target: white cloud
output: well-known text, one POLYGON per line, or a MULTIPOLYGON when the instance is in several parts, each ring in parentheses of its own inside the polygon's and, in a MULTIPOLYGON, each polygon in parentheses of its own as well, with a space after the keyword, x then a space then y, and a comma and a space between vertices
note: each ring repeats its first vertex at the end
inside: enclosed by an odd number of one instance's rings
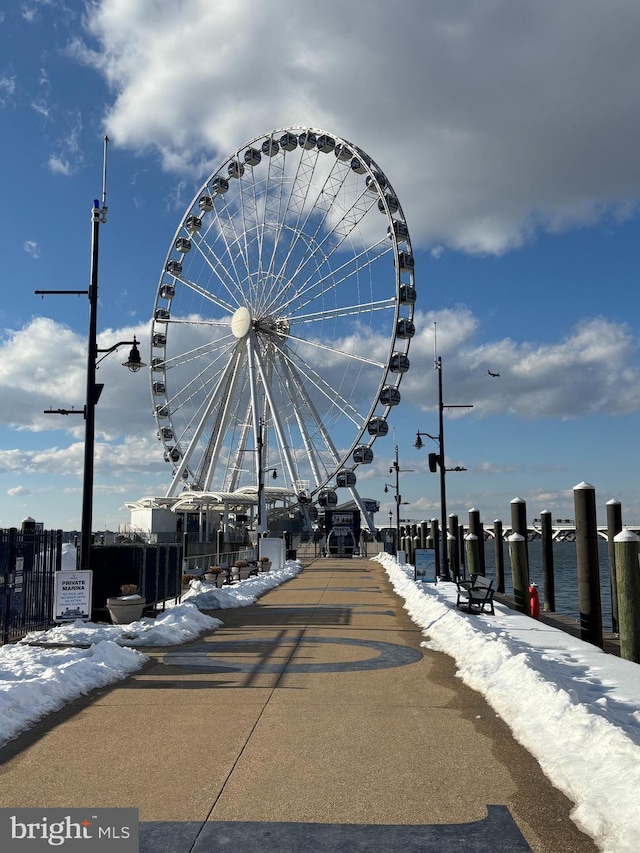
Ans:
MULTIPOLYGON (((543 345, 506 339, 477 345, 478 319, 464 306, 435 314, 415 314, 418 331, 410 352, 412 368, 401 383, 403 401, 429 411, 437 408, 437 375, 433 368, 433 321, 437 319, 438 351, 443 357, 444 388, 456 387, 456 400, 445 399, 445 403, 473 403, 473 418, 508 414, 524 419, 553 417, 582 418, 595 414, 626 414, 640 409, 640 371, 632 365, 637 355, 636 341, 626 327, 597 318, 580 322, 564 340, 543 345), (500 367, 501 377, 495 380, 486 376, 487 365, 500 367)), ((22 329, 8 332, 0 340, 0 393, 4 402, 0 412, 0 425, 34 434, 58 431, 57 438, 44 448, 40 437, 38 449, 27 449, 28 443, 21 441, 22 449, 0 449, 0 471, 27 474, 81 475, 83 464, 84 420, 80 414, 65 416, 44 413, 44 409, 73 408, 82 413, 85 392, 86 340, 65 326, 47 318, 36 318, 22 329)), ((130 349, 127 344, 100 364, 97 378, 105 387, 96 410, 96 470, 104 477, 125 477, 143 472, 166 482, 170 469, 162 459, 162 445, 156 440, 147 370, 133 375, 121 367, 130 349)), ((146 324, 120 329, 109 329, 99 336, 99 346, 106 348, 119 341, 132 339, 149 340, 146 324)), ((473 470, 486 475, 513 473, 513 466, 481 461, 473 470)), ((387 477, 388 460, 380 456, 361 478, 387 477)), ((451 465, 465 464, 458 459, 450 459, 451 465)))
POLYGON ((67 160, 55 155, 49 157, 48 166, 53 173, 60 174, 68 177, 71 173, 71 168, 70 164, 67 160))
POLYGON ((31 105, 33 110, 45 118, 49 118, 49 107, 46 101, 42 99, 36 100, 38 101, 33 101, 31 105))
MULTIPOLYGON (((411 369, 403 380, 401 388, 403 399, 426 410, 437 407, 437 381, 433 363, 433 321, 437 320, 437 348, 442 360, 445 403, 458 404, 473 403, 473 417, 507 414, 524 419, 555 417, 566 419, 582 417, 592 414, 623 415, 640 410, 640 370, 636 367, 638 348, 636 339, 628 327, 602 318, 586 319, 578 323, 561 342, 546 344, 516 341, 506 338, 477 345, 478 321, 467 308, 429 313, 416 312, 415 320, 418 331, 412 342, 410 353, 411 369), (453 386, 457 389, 455 401, 446 396, 446 388, 453 386), (487 369, 502 374, 495 379, 488 376, 487 369)), ((463 416, 467 411, 448 410, 448 417, 463 416)))
POLYGON ((612 217, 624 218, 634 211, 640 190, 636 161, 640 124, 640 58, 636 36, 640 22, 640 6, 633 0, 603 5, 570 0, 558 4, 525 0, 515 6, 508 0, 423 3, 417 0, 362 5, 332 0, 319 4, 238 0, 233 4, 213 4, 205 0, 160 5, 154 0, 101 0, 88 8, 91 47, 75 42, 73 55, 101 70, 116 96, 105 123, 115 142, 139 149, 156 148, 168 169, 195 171, 229 153, 260 132, 287 125, 322 126, 361 145, 379 162, 399 194, 417 245, 499 253, 530 240, 538 230, 558 231, 612 217))
POLYGON ((21 11, 22 18, 29 24, 35 21, 41 8, 46 6, 59 7, 61 11, 69 12, 64 3, 58 3, 57 0, 33 0, 30 4, 23 3, 21 11))
MULTIPOLYGON (((84 157, 80 145, 80 139, 83 127, 80 111, 76 110, 66 118, 68 126, 67 132, 57 140, 55 152, 50 155, 48 162, 49 169, 54 173, 66 176, 74 175, 84 165, 84 157)), ((44 103, 42 113, 47 114, 49 107, 44 103)))
POLYGON ((2 75, 0 78, 0 106, 5 106, 13 96, 16 90, 16 80, 15 75, 2 75))
POLYGON ((23 486, 17 486, 7 490, 7 495, 11 497, 20 497, 29 496, 33 494, 31 490, 23 486))
POLYGON ((39 246, 37 242, 30 240, 24 241, 23 247, 24 251, 31 256, 36 259, 40 257, 40 253, 39 246))
POLYGON ((522 470, 522 466, 518 466, 511 464, 499 464, 492 462, 482 462, 472 467, 474 473, 486 475, 499 475, 517 473, 522 470))
MULTIPOLYGON (((160 445, 147 436, 139 439, 133 435, 124 440, 111 442, 98 441, 95 445, 95 471, 102 476, 111 476, 120 477, 124 475, 161 473, 167 475, 168 467, 163 461, 160 445)), ((0 450, 0 473, 17 472, 27 475, 81 476, 83 472, 84 454, 84 441, 78 441, 65 446, 56 446, 35 450, 0 450)), ((110 492, 126 491, 126 487, 121 484, 100 487, 110 492)), ((25 494, 25 491, 9 490, 7 494, 25 494)))
MULTIPOLYGON (((3 402, 0 412, 0 424, 34 432, 65 429, 81 437, 83 433, 83 421, 80 415, 59 416, 43 414, 44 409, 83 409, 85 396, 87 345, 86 338, 63 325, 45 317, 38 317, 19 330, 6 332, 0 340, 0 386, 3 402)), ((153 433, 148 376, 145 371, 134 375, 121 366, 131 347, 124 346, 100 363, 96 379, 105 385, 97 410, 96 427, 98 434, 112 438, 131 434, 143 436, 153 433)), ((146 323, 117 330, 106 330, 98 336, 98 347, 106 348, 122 340, 148 340, 148 328, 146 323)))

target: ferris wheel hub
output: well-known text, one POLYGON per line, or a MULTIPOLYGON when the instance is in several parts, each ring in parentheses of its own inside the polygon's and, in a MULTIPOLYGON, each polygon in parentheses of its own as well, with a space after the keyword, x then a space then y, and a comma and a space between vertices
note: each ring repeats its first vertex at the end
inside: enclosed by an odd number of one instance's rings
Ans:
POLYGON ((249 311, 245 306, 242 306, 236 310, 231 321, 231 327, 233 335, 239 340, 245 337, 248 333, 251 327, 251 315, 249 311))
POLYGON ((288 336, 290 329, 289 321, 285 318, 277 318, 270 316, 268 316, 256 321, 253 324, 256 331, 265 332, 271 335, 276 335, 283 339, 288 336))

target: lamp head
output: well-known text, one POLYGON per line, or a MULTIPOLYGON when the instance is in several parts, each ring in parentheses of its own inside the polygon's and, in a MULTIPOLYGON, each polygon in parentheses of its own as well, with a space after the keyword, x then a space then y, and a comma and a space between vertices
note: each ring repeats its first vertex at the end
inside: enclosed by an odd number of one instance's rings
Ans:
POLYGON ((137 345, 138 343, 134 335, 132 350, 130 350, 129 359, 122 365, 128 368, 132 372, 138 372, 141 368, 147 366, 141 361, 141 357, 137 345))
POLYGON ((414 446, 416 449, 420 449, 423 447, 423 443, 421 437, 419 433, 417 433, 417 437, 414 446))

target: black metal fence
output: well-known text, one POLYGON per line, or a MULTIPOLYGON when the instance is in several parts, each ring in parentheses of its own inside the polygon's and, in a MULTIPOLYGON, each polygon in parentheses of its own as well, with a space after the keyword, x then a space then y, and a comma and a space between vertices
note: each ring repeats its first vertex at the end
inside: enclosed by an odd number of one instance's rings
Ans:
MULTIPOLYGON (((0 530, 0 644, 15 642, 31 631, 44 630, 54 625, 55 574, 62 569, 62 531, 28 531, 13 528, 0 530)), ((183 547, 180 543, 163 545, 126 544, 110 546, 94 545, 91 549, 91 564, 93 572, 92 608, 91 618, 95 621, 109 621, 106 605, 107 598, 118 596, 122 584, 136 584, 146 600, 148 616, 164 608, 164 602, 169 599, 177 600, 181 596, 183 547)))
POLYGON ((146 601, 147 607, 155 612, 164 608, 164 600, 180 598, 182 585, 182 566, 183 548, 181 544, 155 544, 151 545, 127 543, 114 545, 95 546, 91 547, 91 564, 93 571, 93 600, 92 617, 94 621, 108 619, 106 605, 107 598, 120 596, 120 587, 125 584, 135 584, 146 601))
POLYGON ((43 630, 53 625, 54 585, 54 574, 61 569, 62 531, 21 531, 15 528, 0 530, 0 636, 3 644, 19 639, 32 630, 43 630))

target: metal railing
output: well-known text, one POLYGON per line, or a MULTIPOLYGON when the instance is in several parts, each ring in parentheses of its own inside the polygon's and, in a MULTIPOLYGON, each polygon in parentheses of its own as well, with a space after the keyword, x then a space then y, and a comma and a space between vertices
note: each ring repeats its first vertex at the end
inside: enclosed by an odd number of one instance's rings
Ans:
POLYGON ((60 570, 62 555, 62 531, 20 531, 15 528, 0 530, 0 637, 2 644, 14 642, 33 630, 45 630, 53 625, 53 618, 55 583, 55 572, 60 570))
POLYGON ((255 561, 257 557, 257 549, 253 547, 244 547, 234 551, 226 552, 222 553, 215 551, 190 555, 183 559, 183 574, 196 576, 209 569, 210 566, 218 566, 224 569, 233 566, 236 561, 243 560, 249 562, 255 561))

